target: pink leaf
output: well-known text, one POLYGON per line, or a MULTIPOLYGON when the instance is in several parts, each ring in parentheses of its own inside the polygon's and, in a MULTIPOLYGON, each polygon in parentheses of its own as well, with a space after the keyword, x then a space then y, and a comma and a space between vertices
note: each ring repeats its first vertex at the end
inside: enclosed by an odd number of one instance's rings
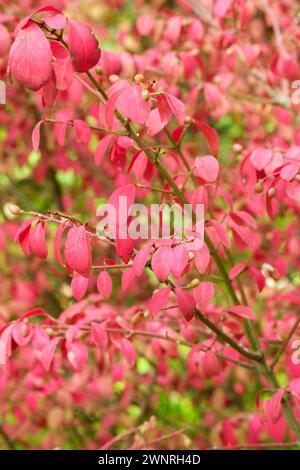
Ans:
POLYGON ((56 14, 61 14, 61 11, 54 7, 50 5, 46 5, 46 6, 39 8, 38 9, 34 11, 29 15, 24 18, 18 23, 14 33, 16 35, 20 30, 25 28, 25 27, 29 22, 32 17, 37 14, 44 12, 51 12, 56 14))
POLYGON ((63 259, 61 255, 61 242, 62 236, 67 226, 66 224, 60 224, 56 232, 54 239, 54 254, 55 258, 59 264, 63 265, 65 264, 63 259))
POLYGON ((121 284, 122 290, 123 292, 126 291, 135 278, 136 277, 135 272, 133 268, 128 268, 122 273, 121 284))
POLYGON ((72 57, 75 70, 82 73, 87 71, 96 65, 100 58, 101 52, 98 46, 98 42, 96 39, 89 26, 81 22, 73 20, 70 20, 70 31, 68 39, 69 50, 72 57))
POLYGON ((250 267, 248 271, 250 275, 255 281, 259 291, 260 292, 264 289, 266 280, 265 279, 264 275, 261 272, 261 271, 256 268, 252 267, 250 267))
POLYGON ((100 325, 96 323, 92 323, 92 340, 94 344, 99 345, 100 349, 105 349, 108 345, 109 340, 108 335, 105 329, 100 325))
POLYGON ((27 344, 31 341, 33 332, 33 330, 30 324, 25 321, 19 321, 17 322, 16 322, 12 330, 12 336, 14 340, 18 345, 23 346, 27 344))
POLYGON ((214 6, 214 15, 218 18, 223 18, 231 7, 233 0, 216 0, 214 6))
POLYGON ((165 95, 164 94, 160 94, 158 95, 157 96, 157 105, 160 117, 162 123, 167 123, 170 119, 172 115, 172 111, 168 103, 168 101, 165 95))
POLYGON ((72 279, 71 283, 71 287, 74 298, 78 301, 82 299, 86 293, 88 286, 89 281, 88 277, 85 277, 79 274, 75 274, 72 279))
POLYGON ((89 271, 91 264, 91 252, 90 241, 87 236, 86 231, 84 226, 74 226, 69 230, 68 235, 66 240, 64 253, 66 262, 69 267, 73 270, 80 274, 85 274, 89 271))
POLYGON ((33 218, 29 218, 31 219, 26 219, 19 228, 15 236, 15 241, 19 242, 23 252, 25 256, 29 256, 31 252, 30 241, 30 235, 31 225, 35 219, 33 218))
POLYGON ((90 126, 84 121, 79 119, 75 119, 73 124, 74 126, 75 131, 77 140, 82 143, 86 144, 89 142, 92 132, 90 126))
POLYGON ((100 294, 106 299, 110 297, 112 290, 112 281, 111 277, 107 271, 103 271, 101 272, 100 272, 97 278, 97 288, 100 294))
POLYGON ((128 340, 124 338, 120 342, 120 347, 121 351, 125 358, 127 362, 130 367, 134 367, 136 360, 136 352, 134 347, 132 343, 128 340))
POLYGON ((212 219, 211 218, 210 223, 213 227, 215 230, 221 244, 228 248, 230 247, 230 240, 226 231, 226 230, 221 223, 216 220, 212 219))
POLYGON ((151 245, 146 245, 146 246, 139 250, 135 257, 134 256, 133 265, 133 269, 136 275, 136 276, 140 276, 142 273, 145 267, 150 255, 151 249, 151 245))
POLYGON ((86 346, 81 342, 76 340, 69 344, 67 348, 68 349, 67 356, 68 359, 71 364, 75 370, 80 370, 84 368, 86 366, 88 358, 88 351, 86 346))
POLYGON ((215 292, 214 284, 210 282, 201 282, 193 291, 193 295, 195 300, 201 311, 205 312, 210 304, 215 292))
POLYGON ((42 19, 47 26, 52 29, 61 30, 63 30, 65 27, 67 22, 67 18, 62 14, 58 13, 50 17, 43 17, 42 19))
POLYGON ((31 250, 34 255, 43 259, 47 258, 48 252, 47 246, 45 238, 44 227, 44 223, 42 222, 37 222, 37 224, 31 229, 29 237, 31 250))
POLYGON ((69 55, 65 57, 56 59, 53 66, 54 71, 56 80, 56 86, 57 90, 63 91, 70 87, 73 82, 74 78, 73 68, 71 59, 69 55))
POLYGON ((267 417, 273 424, 276 424, 279 419, 280 419, 282 411, 281 408, 281 402, 284 395, 284 390, 278 390, 274 395, 273 397, 269 399, 264 401, 264 410, 267 417))
POLYGON ((185 319, 185 320, 190 321, 194 316, 194 311, 196 307, 196 303, 193 296, 182 289, 176 287, 175 291, 176 295, 176 299, 178 306, 182 313, 185 319))
POLYGON ((246 265, 243 263, 239 263, 233 267, 230 271, 229 276, 231 280, 233 280, 237 277, 238 277, 240 273, 241 273, 246 269, 246 265))
POLYGON ((201 178, 208 182, 212 182, 216 180, 218 176, 219 172, 219 164, 218 160, 214 157, 209 155, 201 157, 196 157, 195 162, 197 173, 201 178))
POLYGON ((16 79, 31 90, 36 90, 40 89, 50 76, 52 55, 51 49, 48 41, 39 27, 34 22, 29 22, 25 29, 20 30, 10 50, 8 62, 10 71, 16 79))
POLYGON ((239 317, 248 319, 253 320, 257 320, 256 316, 255 315, 251 309, 247 306, 241 305, 235 305, 237 306, 233 306, 228 309, 227 310, 228 313, 239 317))
POLYGON ((162 288, 155 292, 153 294, 149 302, 148 306, 149 310, 152 315, 156 315, 165 305, 167 301, 169 294, 171 290, 169 287, 165 287, 167 288, 162 288))
POLYGON ((118 110, 120 111, 122 115, 141 125, 145 124, 145 123, 149 117, 151 110, 151 100, 146 101, 142 98, 141 89, 138 85, 134 85, 127 88, 123 89, 119 96, 117 103, 118 110))
POLYGON ((42 351, 41 358, 41 362, 43 366, 46 371, 49 371, 55 352, 56 348, 58 344, 61 339, 60 337, 55 337, 48 341, 47 343, 43 349, 42 351))
POLYGON ((213 377, 220 374, 220 362, 218 358, 214 352, 212 351, 207 351, 204 355, 202 361, 202 368, 204 377, 208 379, 213 377))
POLYGON ((151 264, 152 269, 160 282, 164 282, 170 274, 171 270, 172 255, 172 251, 171 247, 167 246, 161 246, 157 250, 152 257, 151 264))
POLYGON ((36 153, 37 152, 39 151, 40 137, 40 127, 43 122, 42 120, 38 122, 34 128, 32 134, 32 139, 33 149, 36 153))
POLYGON ((196 267, 200 274, 204 274, 208 267, 210 262, 210 253, 206 245, 204 244, 202 248, 194 253, 194 263, 196 267))
POLYGON ((180 278, 188 263, 189 256, 189 252, 186 245, 184 244, 180 244, 173 248, 171 264, 171 272, 176 278, 180 278))
POLYGON ((95 161, 96 165, 100 165, 105 155, 107 149, 110 143, 112 142, 113 136, 109 135, 101 139, 96 148, 95 153, 95 161))
POLYGON ((280 172, 280 176, 283 180, 290 181, 295 177, 299 169, 299 162, 294 162, 296 163, 290 163, 286 165, 282 168, 280 172))
POLYGON ((272 158, 272 150, 263 147, 259 147, 253 151, 250 157, 250 159, 254 167, 259 171, 263 170, 270 162, 272 158))
POLYGON ((203 121, 196 121, 196 123, 199 128, 202 132, 209 147, 214 155, 217 156, 218 152, 219 143, 218 142, 218 135, 215 129, 210 126, 203 121))
POLYGON ((184 122, 186 116, 186 112, 184 103, 177 98, 171 94, 167 93, 163 93, 171 110, 174 115, 179 123, 180 125, 184 122))

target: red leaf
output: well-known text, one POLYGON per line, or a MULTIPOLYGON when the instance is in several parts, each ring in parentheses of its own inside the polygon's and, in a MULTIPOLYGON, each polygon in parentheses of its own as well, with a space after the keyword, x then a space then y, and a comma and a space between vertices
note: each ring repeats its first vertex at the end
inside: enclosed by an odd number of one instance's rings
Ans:
POLYGON ((184 244, 180 244, 173 248, 171 266, 171 272, 176 278, 180 278, 187 265, 189 257, 189 252, 186 245, 184 244))
POLYGON ((281 409, 281 402, 284 395, 284 390, 278 390, 274 395, 273 397, 269 399, 264 401, 264 410, 267 417, 273 424, 276 424, 279 419, 280 419, 282 410, 281 409))
POLYGON ((165 287, 167 288, 162 288, 155 292, 153 294, 149 302, 148 306, 149 310, 152 315, 155 315, 163 308, 167 301, 169 294, 171 290, 169 287, 165 287))
POLYGON ((145 123, 149 117, 151 110, 151 100, 146 101, 142 98, 141 89, 138 85, 133 85, 122 90, 117 101, 117 107, 120 112, 124 116, 141 125, 145 124, 145 123))
POLYGON ((31 219, 26 219, 19 228, 15 236, 15 241, 19 242, 23 252, 25 256, 29 256, 31 252, 29 234, 30 236, 31 225, 35 219, 33 218, 29 218, 31 219))
POLYGON ((271 160, 272 158, 272 150, 267 148, 259 147, 253 151, 250 157, 250 159, 254 167, 259 171, 264 169, 271 160))
POLYGON ((210 253, 206 245, 204 244, 202 248, 194 253, 194 263, 196 267, 200 274, 204 274, 207 269, 210 262, 210 253))
POLYGON ((142 273, 145 267, 150 255, 151 249, 151 245, 146 245, 146 246, 139 250, 135 257, 134 256, 133 265, 133 269, 136 275, 136 276, 140 276, 142 273))
POLYGON ((169 106, 169 107, 179 123, 180 125, 184 122, 186 115, 185 107, 184 103, 174 96, 173 95, 168 93, 164 93, 164 95, 166 99, 169 106))
POLYGON ((113 139, 113 136, 109 135, 101 139, 96 148, 95 153, 95 163, 98 165, 100 165, 105 155, 105 153, 109 145, 113 139))
POLYGON ((29 15, 24 18, 18 23, 14 33, 15 33, 15 35, 28 24, 28 23, 33 16, 39 13, 46 12, 51 12, 59 14, 61 14, 61 11, 54 7, 50 5, 49 5, 42 7, 34 11, 29 15))
POLYGON ((205 312, 206 311, 208 306, 209 306, 212 299, 215 291, 214 284, 210 282, 201 282, 193 291, 193 295, 195 300, 201 311, 205 312))
POLYGON ((215 230, 221 244, 222 243, 225 247, 229 248, 230 246, 230 240, 225 229, 221 223, 211 218, 210 223, 213 227, 215 230))
POLYGON ((61 242, 62 236, 67 226, 66 224, 60 224, 54 238, 54 254, 55 258, 59 264, 64 265, 65 263, 61 255, 61 242))
POLYGON ((81 22, 73 20, 70 20, 70 31, 68 39, 69 50, 73 60, 74 67, 76 71, 81 73, 86 72, 97 64, 100 58, 101 52, 98 46, 98 42, 96 39, 89 26, 81 22))
POLYGON ((97 278, 97 288, 100 294, 106 299, 110 297, 112 290, 112 281, 111 277, 107 271, 103 271, 101 272, 100 272, 97 278))
POLYGON ((235 305, 237 306, 233 306, 228 309, 227 310, 228 313, 239 317, 248 319, 253 320, 257 320, 256 316, 255 315, 251 309, 247 306, 241 305, 235 305))
POLYGON ((69 55, 65 57, 61 58, 57 58, 54 63, 53 67, 56 79, 56 86, 57 90, 63 91, 67 89, 72 83, 74 79, 74 76, 72 63, 71 59, 69 55))
POLYGON ((213 351, 209 351, 204 354, 202 361, 202 368, 204 377, 208 379, 213 377, 220 374, 220 362, 218 358, 214 352, 213 351))
POLYGON ((76 340, 67 346, 68 351, 67 353, 67 357, 69 361, 75 370, 80 370, 84 368, 86 366, 88 358, 88 351, 86 346, 81 342, 76 340))
POLYGON ((239 263, 233 267, 230 271, 229 276, 231 280, 233 280, 237 277, 238 277, 240 273, 241 273, 246 269, 246 265, 243 263, 239 263))
POLYGON ((299 162, 294 162, 296 163, 290 163, 286 165, 282 168, 280 172, 280 176, 283 180, 290 181, 295 177, 299 169, 299 162))
POLYGON ((215 4, 214 5, 214 15, 218 18, 223 18, 231 7, 233 0, 216 0, 215 4))
POLYGON ((127 362, 130 367, 134 367, 136 360, 136 352, 134 347, 132 343, 128 340, 124 338, 120 342, 120 347, 121 351, 125 358, 127 362))
POLYGON ((45 238, 44 227, 44 223, 42 222, 37 222, 37 224, 31 229, 29 237, 31 250, 34 255, 43 259, 47 258, 48 252, 47 246, 45 238))
POLYGON ((215 129, 210 126, 203 121, 196 121, 196 124, 202 132, 209 147, 214 155, 217 156, 218 152, 219 145, 218 140, 218 135, 215 129))
POLYGON ((33 149, 36 153, 37 152, 39 151, 40 137, 40 127, 43 122, 42 120, 38 122, 34 128, 32 134, 32 139, 33 149))
POLYGON ((197 173, 201 178, 208 182, 212 182, 216 180, 218 176, 219 172, 219 164, 218 160, 214 157, 209 155, 201 157, 196 157, 195 162, 197 173))
POLYGON ((253 267, 250 267, 248 271, 250 275, 255 281, 259 291, 260 292, 264 289, 266 280, 265 279, 264 275, 257 269, 253 267))
POLYGON ((76 273, 72 278, 71 287, 74 298, 78 301, 82 299, 86 293, 88 286, 89 281, 88 277, 86 277, 76 273))
POLYGON ((8 63, 10 71, 16 79, 31 90, 36 90, 40 89, 50 76, 51 72, 51 66, 52 54, 49 42, 45 37, 39 26, 32 22, 30 22, 26 28, 20 30, 10 50, 8 63))
POLYGON ((193 296, 185 291, 179 288, 176 288, 175 291, 176 295, 176 299, 178 306, 182 313, 185 319, 185 320, 190 321, 194 316, 194 311, 196 307, 196 303, 193 296))
POLYGON ((92 340, 94 344, 99 345, 101 349, 105 349, 108 345, 109 340, 108 335, 105 329, 100 325, 96 323, 92 323, 92 340))
POLYGON ((158 94, 157 97, 157 105, 160 117, 162 123, 167 123, 170 119, 172 115, 172 111, 168 103, 168 101, 165 95, 163 94, 158 94))
POLYGON ((172 255, 172 251, 171 247, 167 246, 161 246, 157 250, 152 257, 151 264, 152 269, 160 282, 164 282, 170 274, 171 269, 172 255))
POLYGON ((86 144, 89 142, 92 132, 90 126, 84 121, 79 119, 75 119, 73 123, 76 135, 77 140, 82 143, 86 144))
POLYGON ((123 292, 126 291, 135 278, 135 272, 133 268, 128 268, 122 273, 121 284, 122 290, 123 292))
POLYGON ((87 236, 86 231, 84 226, 74 226, 69 230, 68 235, 66 240, 64 253, 66 262, 69 267, 73 270, 80 274, 85 274, 89 271, 91 264, 91 252, 90 241, 87 236))
POLYGON ((47 26, 52 29, 61 30, 65 28, 67 22, 67 18, 62 14, 58 13, 50 17, 43 17, 42 19, 47 26))
POLYGON ((33 332, 33 330, 30 324, 25 321, 19 321, 17 322, 16 322, 12 330, 12 335, 14 340, 18 345, 23 346, 27 344, 31 341, 33 332))
POLYGON ((41 358, 41 362, 43 366, 46 371, 49 371, 55 352, 57 345, 61 339, 60 337, 54 337, 47 343, 42 351, 41 358))

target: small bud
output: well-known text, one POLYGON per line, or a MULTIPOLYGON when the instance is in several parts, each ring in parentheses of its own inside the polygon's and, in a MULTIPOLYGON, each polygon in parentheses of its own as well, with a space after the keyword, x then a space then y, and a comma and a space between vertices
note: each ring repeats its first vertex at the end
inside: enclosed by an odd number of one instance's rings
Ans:
POLYGON ((270 199, 274 197, 276 193, 276 189, 273 187, 271 187, 268 191, 268 196, 270 199))
POLYGON ((189 252, 188 262, 189 262, 193 261, 194 257, 194 253, 193 252, 189 252))
POLYGON ((144 89, 143 91, 142 89, 142 96, 144 100, 145 101, 149 101, 150 97, 150 94, 148 90, 144 89))
POLYGON ((22 212, 20 208, 20 207, 15 204, 10 203, 7 207, 11 214, 14 215, 20 215, 22 212))
POLYGON ((145 319, 149 319, 151 316, 150 312, 148 311, 150 310, 145 310, 144 313, 144 317, 145 319))
POLYGON ((234 144, 233 144, 232 148, 233 152, 237 154, 241 152, 243 149, 242 145, 240 143, 236 143, 234 144))
POLYGON ((258 194, 263 192, 264 188, 264 184, 262 180, 260 180, 256 183, 255 188, 255 192, 258 194))
POLYGON ((200 284, 200 280, 195 278, 195 279, 192 280, 186 287, 189 289, 196 287, 200 284))
POLYGON ((143 83, 145 82, 145 78, 144 75, 139 73, 140 74, 136 74, 134 78, 135 82, 138 83, 143 83))
POLYGON ((141 319, 143 315, 143 311, 140 311, 138 312, 132 317, 131 322, 132 325, 136 325, 141 319))
POLYGON ((190 116, 186 116, 185 120, 184 121, 184 125, 190 125, 194 123, 194 119, 190 116))
POLYGON ((102 75, 103 73, 103 67, 101 66, 96 66, 95 71, 97 75, 102 75))
POLYGON ((119 80, 119 79, 118 75, 113 74, 109 76, 109 81, 114 84, 115 83, 119 80))

